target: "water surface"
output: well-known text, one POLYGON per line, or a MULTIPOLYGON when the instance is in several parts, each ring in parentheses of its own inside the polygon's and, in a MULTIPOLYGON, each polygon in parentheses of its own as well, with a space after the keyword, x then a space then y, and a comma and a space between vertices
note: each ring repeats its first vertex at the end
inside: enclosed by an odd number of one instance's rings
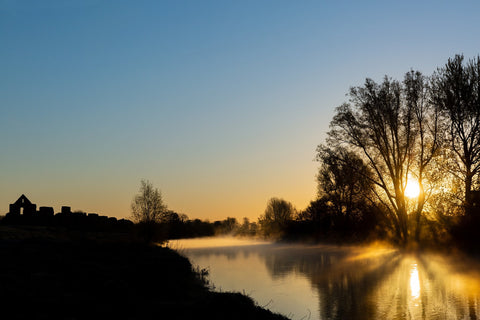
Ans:
POLYGON ((294 319, 480 319, 480 269, 478 263, 448 256, 429 254, 406 254, 390 248, 380 247, 341 247, 321 245, 314 246, 275 244, 260 241, 242 240, 231 238, 206 238, 200 239, 182 240, 171 242, 170 246, 177 249, 199 267, 209 269, 211 281, 217 291, 239 291, 249 295, 260 305, 294 319))

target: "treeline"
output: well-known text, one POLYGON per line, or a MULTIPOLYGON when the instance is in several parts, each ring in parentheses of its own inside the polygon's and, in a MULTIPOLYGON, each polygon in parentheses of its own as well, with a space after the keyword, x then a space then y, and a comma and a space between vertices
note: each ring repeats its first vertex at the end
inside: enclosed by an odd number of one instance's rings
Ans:
MULTIPOLYGON (((362 241, 385 237, 385 233, 381 214, 365 204, 363 207, 358 206, 349 217, 338 213, 325 198, 320 198, 310 203, 309 207, 302 211, 297 211, 291 203, 283 199, 273 198, 268 201, 265 213, 259 217, 257 222, 252 222, 247 218, 243 218, 241 222, 232 217, 213 222, 197 219, 191 220, 185 215, 169 210, 165 212, 162 218, 155 226, 155 240, 160 242, 169 239, 189 238, 215 236, 226 236, 253 237, 278 240, 304 240, 333 242, 362 241)), ((139 222, 138 226, 143 225, 139 222)))
POLYGON ((320 165, 317 177, 318 195, 305 210, 298 211, 287 201, 273 197, 268 203, 264 213, 258 220, 257 235, 279 238, 311 238, 321 240, 355 241, 370 239, 382 239, 391 241, 401 246, 418 245, 459 245, 474 250, 480 242, 477 231, 480 227, 480 56, 466 61, 462 55, 457 55, 429 76, 414 70, 407 71, 401 81, 385 76, 380 83, 368 78, 363 85, 350 88, 348 95, 348 101, 337 107, 324 143, 318 145, 316 158, 320 165))
POLYGON ((480 219, 480 57, 466 61, 462 55, 457 55, 428 77, 413 69, 407 72, 401 82, 386 76, 380 84, 368 78, 363 85, 351 88, 348 94, 349 101, 336 108, 326 141, 317 147, 317 159, 321 165, 317 176, 318 196, 307 209, 295 215, 288 205, 269 203, 264 215, 260 220, 264 232, 281 234, 285 237, 293 237, 311 234, 318 238, 358 239, 379 238, 390 240, 402 246, 414 245, 460 245, 466 249, 478 250, 480 219), (273 204, 278 213, 271 214, 273 204))
POLYGON ((156 226, 156 234, 160 240, 188 238, 216 236, 237 236, 252 237, 256 235, 258 228, 257 223, 251 222, 245 217, 241 223, 235 218, 231 217, 221 220, 212 222, 198 219, 188 219, 188 216, 184 214, 179 214, 173 211, 168 210, 156 226))
MULTIPOLYGON (((382 239, 391 241, 401 246, 418 245, 441 245, 458 244, 467 249, 477 250, 480 239, 477 231, 480 227, 480 56, 466 61, 462 55, 456 55, 431 75, 427 76, 418 71, 409 70, 401 81, 385 76, 380 83, 368 78, 363 85, 350 88, 347 102, 337 107, 325 141, 317 147, 317 160, 320 165, 317 177, 318 195, 305 210, 298 211, 287 201, 275 198, 271 199, 251 234, 277 238, 310 238, 322 240, 354 241, 372 239, 382 239)), ((208 227, 212 235, 217 230, 232 230, 229 221, 208 227)), ((149 214, 143 214, 144 218, 136 221, 152 221, 149 214)))
POLYGON ((242 223, 239 223, 236 218, 229 217, 224 220, 211 222, 198 219, 190 220, 186 214, 180 214, 168 209, 163 200, 160 190, 154 187, 152 183, 147 180, 142 180, 140 186, 139 192, 135 195, 131 205, 132 217, 135 224, 135 230, 138 236, 148 242, 163 242, 169 239, 189 238, 221 235, 244 236, 253 236, 257 234, 258 226, 256 222, 250 222, 248 218, 243 218, 242 223))
POLYGON ((372 207, 367 206, 365 203, 359 203, 353 212, 348 215, 338 210, 331 201, 324 197, 321 197, 309 203, 311 204, 305 209, 298 212, 291 203, 283 199, 275 198, 270 199, 264 214, 260 216, 259 221, 260 226, 258 235, 265 238, 285 240, 300 240, 330 242, 357 242, 377 239, 385 237, 385 233, 381 214, 372 207))

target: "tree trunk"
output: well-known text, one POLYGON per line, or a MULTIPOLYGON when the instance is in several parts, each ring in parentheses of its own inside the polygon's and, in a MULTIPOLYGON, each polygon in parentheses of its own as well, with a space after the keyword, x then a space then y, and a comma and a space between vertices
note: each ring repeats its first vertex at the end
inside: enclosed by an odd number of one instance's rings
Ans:
POLYGON ((472 205, 472 197, 471 192, 473 176, 471 173, 469 168, 468 167, 467 172, 465 178, 465 211, 468 215, 471 211, 472 205))
POLYGON ((419 181, 419 187, 420 191, 419 193, 418 200, 417 209, 415 213, 415 241, 418 243, 420 239, 421 227, 421 213, 423 210, 424 205, 425 201, 425 197, 423 185, 421 181, 419 181))
POLYGON ((406 209, 404 204, 399 207, 398 212, 400 231, 400 237, 399 241, 402 246, 406 246, 408 242, 408 222, 406 209))

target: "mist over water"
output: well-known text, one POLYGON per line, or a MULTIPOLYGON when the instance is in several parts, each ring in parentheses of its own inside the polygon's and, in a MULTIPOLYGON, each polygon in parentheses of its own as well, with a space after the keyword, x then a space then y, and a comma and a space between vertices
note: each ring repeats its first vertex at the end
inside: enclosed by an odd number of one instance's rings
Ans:
POLYGON ((260 305, 294 319, 478 319, 480 315, 480 267, 474 262, 459 259, 454 257, 430 254, 412 254, 402 253, 394 249, 379 247, 341 247, 321 245, 314 246, 281 244, 226 238, 211 238, 199 240, 181 240, 170 243, 170 247, 177 248, 195 264, 210 271, 210 279, 217 291, 239 291, 249 295, 260 305))

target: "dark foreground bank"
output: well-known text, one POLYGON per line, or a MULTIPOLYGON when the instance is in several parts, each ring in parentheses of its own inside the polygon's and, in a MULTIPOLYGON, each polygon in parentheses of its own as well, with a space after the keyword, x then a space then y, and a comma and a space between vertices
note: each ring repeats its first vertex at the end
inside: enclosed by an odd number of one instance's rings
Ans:
POLYGON ((25 239, 18 240, 4 239, 0 241, 0 297, 2 318, 15 319, 286 319, 257 306, 251 299, 238 293, 217 293, 209 291, 201 277, 192 267, 188 259, 169 249, 125 242, 112 242, 85 240, 25 239))

